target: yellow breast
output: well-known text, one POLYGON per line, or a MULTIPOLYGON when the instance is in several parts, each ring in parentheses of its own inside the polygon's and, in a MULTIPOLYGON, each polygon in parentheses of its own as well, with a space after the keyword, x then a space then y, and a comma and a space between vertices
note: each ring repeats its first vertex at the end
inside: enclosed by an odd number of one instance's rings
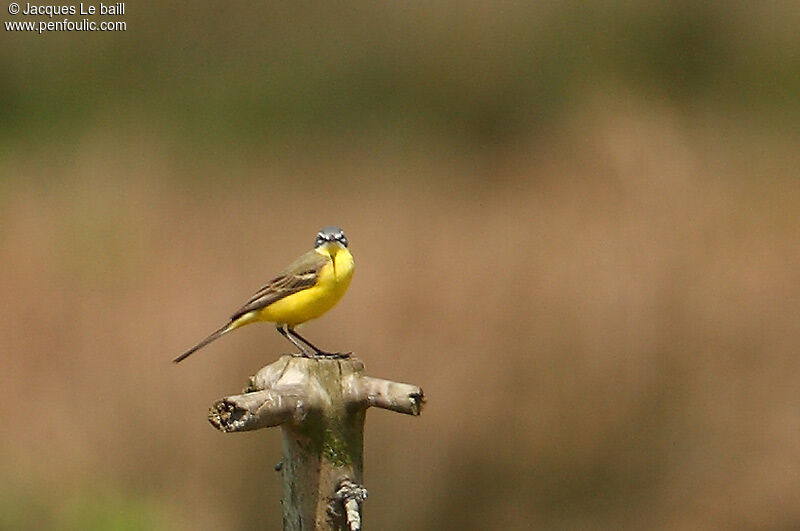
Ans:
POLYGON ((279 323, 284 323, 293 326, 318 317, 332 308, 342 297, 349 286, 354 270, 354 261, 352 255, 347 248, 337 244, 329 244, 315 249, 329 258, 328 263, 321 268, 315 285, 302 291, 286 297, 268 306, 261 311, 258 320, 264 320, 279 323))

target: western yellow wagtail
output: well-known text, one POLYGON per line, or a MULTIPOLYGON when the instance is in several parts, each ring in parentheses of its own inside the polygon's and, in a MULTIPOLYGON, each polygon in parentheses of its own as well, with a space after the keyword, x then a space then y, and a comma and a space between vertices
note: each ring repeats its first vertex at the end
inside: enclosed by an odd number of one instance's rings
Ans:
POLYGON ((335 355, 320 350, 294 330, 295 326, 320 316, 333 307, 341 298, 349 286, 354 269, 354 260, 348 249, 348 242, 341 228, 328 225, 317 234, 314 248, 300 257, 256 293, 230 318, 229 322, 208 336, 195 346, 172 361, 178 363, 198 350, 227 333, 252 322, 265 321, 276 323, 277 330, 300 350, 302 355, 307 357, 335 355), (306 347, 313 349, 312 355, 306 347))

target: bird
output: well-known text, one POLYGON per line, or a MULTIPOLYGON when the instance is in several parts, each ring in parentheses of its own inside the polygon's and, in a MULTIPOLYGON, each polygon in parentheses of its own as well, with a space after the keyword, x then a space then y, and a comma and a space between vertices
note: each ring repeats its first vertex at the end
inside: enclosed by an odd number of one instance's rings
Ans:
POLYGON ((332 308, 343 296, 350 284, 354 270, 354 259, 348 248, 348 241, 342 229, 337 226, 327 226, 318 232, 313 248, 298 258, 260 289, 238 310, 232 315, 228 322, 172 361, 178 363, 205 346, 226 334, 247 324, 263 321, 275 323, 278 332, 296 346, 303 357, 336 357, 341 355, 323 351, 299 334, 295 329, 297 325, 319 317, 332 308))

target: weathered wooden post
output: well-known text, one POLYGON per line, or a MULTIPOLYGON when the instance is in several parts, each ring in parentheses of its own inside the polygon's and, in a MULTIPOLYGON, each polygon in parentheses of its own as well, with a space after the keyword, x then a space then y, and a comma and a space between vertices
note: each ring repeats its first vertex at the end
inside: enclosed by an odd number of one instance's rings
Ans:
POLYGON ((281 469, 283 480, 283 529, 291 531, 323 530, 361 530, 361 503, 367 494, 363 486, 363 431, 366 409, 373 406, 419 416, 424 398, 420 387, 365 376, 363 362, 353 357, 329 358, 312 358, 284 355, 277 361, 263 368, 250 378, 250 384, 243 394, 222 398, 212 406, 209 417, 211 424, 223 432, 245 431, 280 425, 283 437, 281 469))

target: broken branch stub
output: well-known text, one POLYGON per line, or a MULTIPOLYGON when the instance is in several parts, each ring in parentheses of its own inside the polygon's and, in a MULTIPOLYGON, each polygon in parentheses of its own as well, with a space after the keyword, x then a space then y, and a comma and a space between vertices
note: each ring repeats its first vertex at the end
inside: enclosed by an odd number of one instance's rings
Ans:
POLYGON ((285 530, 307 530, 360 529, 360 515, 356 520, 354 513, 367 494, 362 486, 363 454, 363 428, 366 409, 373 406, 411 415, 419 415, 424 399, 420 387, 364 376, 364 364, 356 358, 335 359, 319 358, 312 359, 285 355, 250 378, 250 384, 243 394, 223 398, 212 406, 209 418, 212 425, 223 432, 245 431, 281 425, 283 437, 283 521, 285 530), (357 496, 342 496, 342 485, 356 485, 364 491, 357 496))

